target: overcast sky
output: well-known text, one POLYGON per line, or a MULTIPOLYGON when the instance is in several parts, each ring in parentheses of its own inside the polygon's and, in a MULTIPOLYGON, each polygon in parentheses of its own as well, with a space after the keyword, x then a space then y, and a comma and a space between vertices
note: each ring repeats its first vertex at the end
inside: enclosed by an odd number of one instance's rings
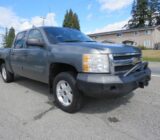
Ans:
POLYGON ((80 22, 82 32, 88 33, 110 31, 120 29, 125 25, 130 17, 131 6, 133 0, 0 0, 0 27, 10 27, 12 26, 18 31, 32 27, 33 25, 38 26, 42 25, 43 22, 41 17, 45 17, 45 25, 62 26, 63 19, 65 14, 66 10, 71 8, 78 14, 80 22))

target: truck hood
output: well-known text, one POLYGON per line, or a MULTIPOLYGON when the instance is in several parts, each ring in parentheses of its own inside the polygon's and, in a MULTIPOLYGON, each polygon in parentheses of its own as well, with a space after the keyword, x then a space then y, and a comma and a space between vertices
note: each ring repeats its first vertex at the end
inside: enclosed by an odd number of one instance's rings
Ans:
MULTIPOLYGON (((65 46, 70 46, 70 47, 73 46, 75 48, 76 47, 80 48, 78 47, 96 50, 100 52, 101 53, 115 53, 113 54, 122 53, 139 53, 141 52, 140 49, 132 46, 121 44, 105 44, 97 42, 81 42, 75 43, 76 42, 72 43, 67 43, 67 45, 66 44, 65 42, 65 46)), ((61 44, 63 44, 62 42, 61 44)))

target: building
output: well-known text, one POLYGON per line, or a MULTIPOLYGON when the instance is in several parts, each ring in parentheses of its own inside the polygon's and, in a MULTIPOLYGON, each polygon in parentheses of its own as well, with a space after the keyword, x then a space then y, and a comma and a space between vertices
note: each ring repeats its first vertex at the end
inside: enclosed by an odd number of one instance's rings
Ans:
POLYGON ((120 30, 116 31, 106 32, 91 34, 89 35, 92 39, 97 41, 106 43, 109 42, 128 44, 138 46, 145 46, 143 47, 154 49, 158 47, 159 49, 160 45, 160 26, 156 26, 154 27, 150 27, 140 28, 132 29, 120 30))

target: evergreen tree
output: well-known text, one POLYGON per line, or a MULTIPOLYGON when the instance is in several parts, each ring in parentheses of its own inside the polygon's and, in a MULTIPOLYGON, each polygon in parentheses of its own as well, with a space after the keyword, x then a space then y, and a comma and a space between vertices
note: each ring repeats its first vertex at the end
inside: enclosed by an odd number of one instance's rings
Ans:
POLYGON ((68 13, 68 19, 67 17, 68 21, 68 27, 73 28, 74 28, 74 20, 73 22, 74 18, 74 14, 71 8, 68 13))
POLYGON ((136 12, 137 20, 138 22, 137 27, 145 27, 147 23, 146 23, 149 19, 149 15, 148 17, 149 13, 148 4, 148 0, 137 0, 137 7, 136 12))
POLYGON ((157 13, 158 11, 157 21, 156 25, 160 25, 160 0, 156 0, 158 1, 157 4, 157 13))
POLYGON ((65 15, 63 23, 63 27, 76 28, 74 29, 80 30, 80 26, 79 22, 78 15, 75 13, 70 9, 68 12, 68 9, 65 15))
POLYGON ((150 0, 150 5, 149 3, 151 13, 152 25, 152 26, 156 25, 160 25, 160 1, 158 0, 150 0))
POLYGON ((74 14, 73 21, 76 28, 76 29, 80 30, 80 26, 78 16, 75 12, 74 14))
POLYGON ((149 5, 150 5, 150 9, 153 13, 157 11, 158 11, 158 2, 159 4, 158 0, 150 0, 149 5))
POLYGON ((68 21, 69 14, 68 10, 67 10, 65 15, 63 23, 63 27, 68 27, 69 25, 68 26, 69 20, 68 21))
POLYGON ((149 26, 153 26, 160 25, 160 0, 134 0, 132 7, 132 12, 131 10, 132 17, 131 21, 130 19, 127 25, 125 25, 129 28, 135 28, 149 26))
POLYGON ((15 30, 12 26, 9 30, 9 33, 6 27, 6 32, 4 37, 3 46, 6 48, 10 48, 12 45, 13 41, 15 37, 15 30))
POLYGON ((137 25, 136 13, 137 5, 136 0, 134 0, 132 5, 131 16, 132 14, 132 18, 133 19, 129 20, 128 25, 125 26, 128 26, 128 28, 135 28, 137 25))
POLYGON ((129 20, 128 24, 128 28, 135 28, 144 27, 149 24, 149 11, 148 4, 149 6, 148 0, 134 0, 132 7, 132 12, 131 10, 132 18, 133 19, 129 20))
POLYGON ((136 11, 136 7, 137 9, 136 5, 136 3, 137 5, 136 0, 134 0, 132 6, 131 14, 134 15, 136 11))

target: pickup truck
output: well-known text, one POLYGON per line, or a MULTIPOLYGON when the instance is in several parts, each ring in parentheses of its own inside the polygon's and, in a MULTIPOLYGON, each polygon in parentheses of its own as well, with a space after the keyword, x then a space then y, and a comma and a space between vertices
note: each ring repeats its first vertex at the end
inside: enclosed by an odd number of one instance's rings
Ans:
POLYGON ((148 85, 151 78, 151 73, 147 62, 142 62, 142 57, 141 50, 135 47, 119 44, 105 44, 96 42, 78 30, 67 28, 43 26, 44 27, 34 27, 31 29, 18 33, 11 48, 4 48, 0 49, 0 69, 3 81, 7 83, 14 81, 14 75, 18 75, 48 84, 51 92, 54 96, 55 104, 64 111, 71 113, 78 111, 83 106, 84 96, 98 97, 119 96, 123 96, 138 88, 143 88, 148 85))

